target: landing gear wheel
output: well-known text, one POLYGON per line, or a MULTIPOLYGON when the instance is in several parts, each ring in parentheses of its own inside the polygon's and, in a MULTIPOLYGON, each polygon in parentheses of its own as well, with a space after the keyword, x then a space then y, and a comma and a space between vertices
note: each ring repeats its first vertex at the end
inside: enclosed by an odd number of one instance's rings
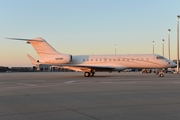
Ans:
POLYGON ((89 77, 90 75, 90 73, 89 72, 85 72, 84 75, 85 77, 89 77))
POLYGON ((160 73, 159 76, 160 77, 164 77, 164 74, 160 73))

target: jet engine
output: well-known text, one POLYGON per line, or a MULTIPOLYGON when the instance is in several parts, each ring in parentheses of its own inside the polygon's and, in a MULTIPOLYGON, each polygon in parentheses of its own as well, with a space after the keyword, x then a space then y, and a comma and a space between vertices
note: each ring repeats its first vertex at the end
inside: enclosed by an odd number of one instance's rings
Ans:
POLYGON ((54 59, 60 64, 65 64, 73 62, 72 61, 72 55, 65 54, 60 57, 54 59))
POLYGON ((50 57, 43 60, 40 61, 46 64, 67 64, 72 62, 72 55, 68 54, 62 54, 58 55, 54 55, 50 57))

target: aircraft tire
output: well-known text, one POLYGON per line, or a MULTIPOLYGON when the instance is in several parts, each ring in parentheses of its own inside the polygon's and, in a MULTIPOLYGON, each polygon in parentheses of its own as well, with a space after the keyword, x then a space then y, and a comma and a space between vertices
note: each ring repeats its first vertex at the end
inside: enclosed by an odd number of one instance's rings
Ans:
POLYGON ((85 77, 89 77, 90 75, 90 73, 89 72, 85 72, 84 75, 85 77))
POLYGON ((159 76, 160 77, 164 77, 164 74, 160 73, 159 76))

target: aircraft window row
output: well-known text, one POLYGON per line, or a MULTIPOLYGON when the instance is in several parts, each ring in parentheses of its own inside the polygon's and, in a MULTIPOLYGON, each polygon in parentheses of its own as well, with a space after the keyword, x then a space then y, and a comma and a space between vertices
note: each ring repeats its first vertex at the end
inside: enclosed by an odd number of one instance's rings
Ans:
MULTIPOLYGON (((135 61, 136 59, 136 61, 140 60, 141 61, 146 60, 147 61, 150 59, 148 58, 145 59, 141 58, 142 59, 134 58, 123 58, 119 59, 121 58, 117 59, 108 59, 104 58, 106 59, 83 59, 84 63, 86 61, 92 61, 90 62, 97 61, 95 62, 100 61, 135 61)), ((157 59, 161 59, 163 58, 158 58, 157 56, 157 59)))

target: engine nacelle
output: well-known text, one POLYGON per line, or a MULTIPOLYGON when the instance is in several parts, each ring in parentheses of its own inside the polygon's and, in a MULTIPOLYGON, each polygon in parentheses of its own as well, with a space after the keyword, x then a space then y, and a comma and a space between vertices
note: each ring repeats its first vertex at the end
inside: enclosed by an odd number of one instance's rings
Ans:
POLYGON ((67 64, 72 62, 72 55, 68 54, 61 54, 59 55, 55 55, 54 57, 54 55, 47 59, 41 62, 45 62, 47 64, 67 64))
POLYGON ((64 54, 59 57, 54 59, 58 62, 58 63, 63 64, 71 63, 72 61, 72 55, 68 54, 64 54))

